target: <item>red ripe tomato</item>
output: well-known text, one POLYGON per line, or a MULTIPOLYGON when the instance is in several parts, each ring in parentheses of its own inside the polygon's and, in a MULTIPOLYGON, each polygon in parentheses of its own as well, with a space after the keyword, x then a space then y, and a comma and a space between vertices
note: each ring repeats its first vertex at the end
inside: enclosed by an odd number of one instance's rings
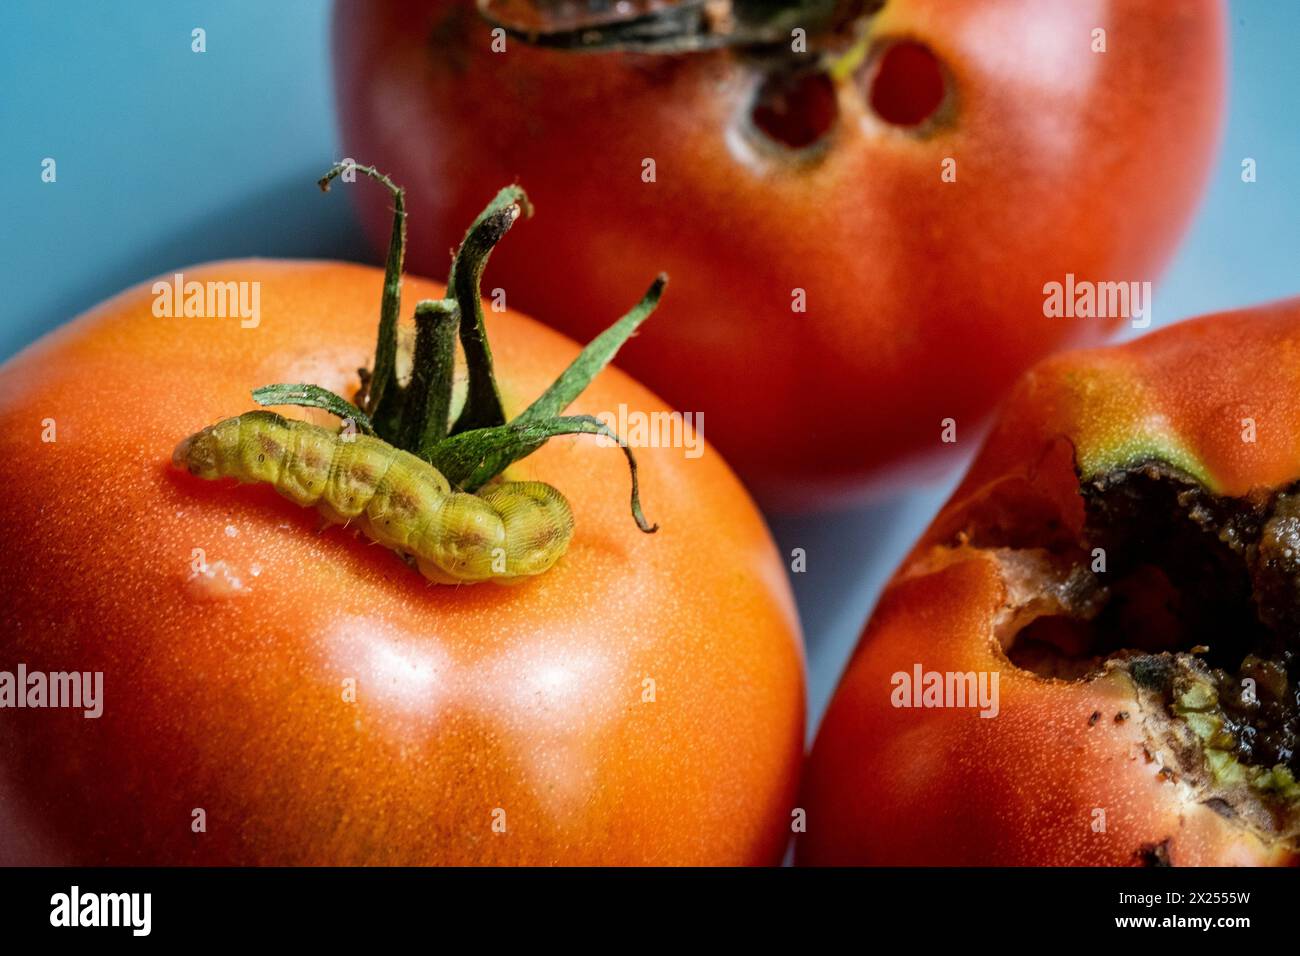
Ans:
MULTIPOLYGON (((409 186, 417 224, 414 263, 437 274, 468 220, 501 183, 517 178, 542 206, 572 211, 500 252, 495 275, 512 303, 582 340, 599 331, 651 260, 672 274, 675 291, 627 367, 679 408, 703 413, 708 433, 764 504, 801 509, 850 494, 939 448, 944 418, 974 428, 1018 372, 1057 346, 1102 337, 1115 323, 1044 317, 1044 285, 1070 274, 1093 281, 1151 281, 1172 252, 1205 178, 1220 123, 1225 19, 1219 0, 903 0, 839 5, 827 21, 761 4, 774 18, 745 37, 772 40, 762 50, 705 32, 694 40, 717 47, 688 53, 586 52, 539 48, 514 34, 494 53, 492 27, 464 0, 342 0, 335 21, 336 84, 346 152, 376 159, 409 186), (793 26, 806 27, 807 53, 791 53, 793 26)), ((526 32, 567 24, 526 4, 492 2, 498 21, 526 32)), ((364 214, 376 241, 387 236, 387 207, 373 196, 364 214)), ((732 8, 742 28, 753 4, 732 8)), ((580 43, 582 32, 550 38, 580 43)))
POLYGON ((887 587, 819 730, 804 781, 807 834, 799 839, 798 860, 811 864, 958 865, 1223 865, 1300 862, 1300 419, 1300 300, 1183 323, 1125 346, 1057 356, 1024 377, 966 478, 887 587))
MULTIPOLYGON (((798 622, 778 556, 755 507, 717 454, 662 447, 637 449, 646 510, 662 527, 643 535, 628 512, 628 469, 616 446, 602 449, 589 438, 554 440, 518 464, 519 478, 550 482, 568 498, 576 526, 560 563, 537 577, 514 585, 432 585, 390 551, 333 528, 264 485, 202 481, 172 466, 173 447, 203 426, 250 409, 249 389, 273 382, 314 382, 352 396, 371 350, 383 273, 349 263, 242 261, 184 269, 187 286, 258 289, 260 318, 158 317, 148 284, 124 293, 0 366, 0 482, 11 505, 0 510, 0 579, 8 582, 0 616, 0 677, 12 698, 16 674, 102 673, 97 717, 76 709, 7 709, 0 723, 0 864, 775 864, 786 848, 803 747, 804 702, 798 622)), ((579 353, 573 342, 515 312, 488 313, 487 323, 505 405, 513 415, 538 396, 579 353)), ((611 367, 572 404, 571 415, 668 413, 661 403, 627 375, 611 367)), ((404 302, 443 297, 441 285, 410 279, 404 302)))

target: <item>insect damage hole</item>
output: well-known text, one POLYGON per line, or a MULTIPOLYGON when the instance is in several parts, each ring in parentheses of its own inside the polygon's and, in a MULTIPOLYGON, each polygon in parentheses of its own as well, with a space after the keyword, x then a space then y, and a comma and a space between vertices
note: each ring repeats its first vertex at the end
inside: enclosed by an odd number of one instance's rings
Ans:
POLYGON ((948 78, 942 64, 926 45, 912 40, 900 40, 880 49, 868 64, 864 77, 868 103, 875 114, 889 125, 911 128, 921 127, 938 113, 948 97, 948 78))
POLYGON ((1225 800, 1275 834, 1300 839, 1300 535, 1300 484, 1237 498, 1217 495, 1169 466, 1152 462, 1084 481, 1081 489, 1086 517, 1082 539, 1067 546, 1043 540, 1036 549, 995 549, 1012 604, 1021 609, 998 636, 1011 663, 1044 677, 1086 681, 1109 669, 1127 672, 1140 696, 1182 743, 1175 749, 1181 769, 1201 780, 1205 795, 1225 800), (1088 561, 1096 547, 1108 555, 1106 572, 1093 575, 1088 561))
POLYGON ((759 87, 751 104, 749 118, 753 128, 771 143, 790 150, 805 150, 820 144, 834 127, 838 113, 835 87, 829 75, 817 70, 784 71, 769 72, 759 87))

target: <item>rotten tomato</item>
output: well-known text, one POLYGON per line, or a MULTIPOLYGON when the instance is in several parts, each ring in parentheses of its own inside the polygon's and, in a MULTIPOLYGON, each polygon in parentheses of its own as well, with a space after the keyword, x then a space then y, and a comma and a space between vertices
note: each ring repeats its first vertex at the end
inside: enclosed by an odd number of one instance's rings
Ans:
POLYGON ((1300 834, 1300 313, 1300 300, 1190 321, 1120 347, 1064 355, 1042 362, 1021 381, 967 476, 894 577, 869 624, 818 733, 803 788, 809 826, 797 849, 802 863, 1204 865, 1295 862, 1300 834))

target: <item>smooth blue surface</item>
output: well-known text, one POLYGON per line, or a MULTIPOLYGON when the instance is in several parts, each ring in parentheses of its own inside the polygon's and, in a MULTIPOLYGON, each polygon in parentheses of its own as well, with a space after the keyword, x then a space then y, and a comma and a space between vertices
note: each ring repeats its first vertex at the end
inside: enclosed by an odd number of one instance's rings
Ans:
MULTIPOLYGON (((312 182, 339 154, 329 73, 328 4, 309 0, 226 0, 220 3, 144 0, 127 3, 8 0, 0 5, 0 138, 6 163, 0 178, 0 359, 113 293, 154 275, 200 261, 243 255, 353 258, 371 261, 344 195, 321 196, 312 182), (207 30, 208 53, 191 53, 191 28, 207 30), (41 160, 56 158, 58 182, 41 183, 41 160)), ((1194 226, 1156 295, 1156 326, 1197 314, 1300 293, 1300 142, 1295 101, 1300 90, 1300 4, 1287 0, 1246 0, 1231 4, 1232 52, 1229 122, 1212 183, 1194 226), (1239 180, 1242 157, 1258 161, 1258 182, 1248 185, 1239 180)), ((806 548, 810 569, 794 578, 810 650, 810 714, 818 718, 884 580, 956 481, 955 473, 942 483, 870 508, 814 519, 782 520, 774 527, 784 549, 806 548)))
POLYGON ((8 161, 0 183, 0 247, 5 288, 0 300, 0 357, 6 357, 39 335, 122 289, 180 266, 236 255, 369 258, 344 194, 323 197, 313 183, 337 156, 328 42, 329 3, 319 0, 215 2, 7 0, 0 4, 0 138, 8 161), (48 156, 57 161, 57 183, 41 182, 41 161, 48 156), (207 31, 207 53, 191 52, 191 29, 207 31))

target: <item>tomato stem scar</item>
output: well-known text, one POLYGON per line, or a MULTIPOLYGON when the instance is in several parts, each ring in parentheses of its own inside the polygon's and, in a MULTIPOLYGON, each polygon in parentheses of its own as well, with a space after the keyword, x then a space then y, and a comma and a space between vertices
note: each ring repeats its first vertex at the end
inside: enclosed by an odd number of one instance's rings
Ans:
POLYGON ((477 0, 479 14, 487 22, 519 40, 540 47, 592 52, 622 50, 643 53, 678 54, 723 48, 764 48, 790 44, 791 30, 804 27, 809 35, 835 33, 852 21, 876 13, 885 0, 691 0, 674 4, 631 3, 615 5, 603 4, 570 4, 562 12, 535 11, 531 5, 514 3, 509 0, 477 0))

